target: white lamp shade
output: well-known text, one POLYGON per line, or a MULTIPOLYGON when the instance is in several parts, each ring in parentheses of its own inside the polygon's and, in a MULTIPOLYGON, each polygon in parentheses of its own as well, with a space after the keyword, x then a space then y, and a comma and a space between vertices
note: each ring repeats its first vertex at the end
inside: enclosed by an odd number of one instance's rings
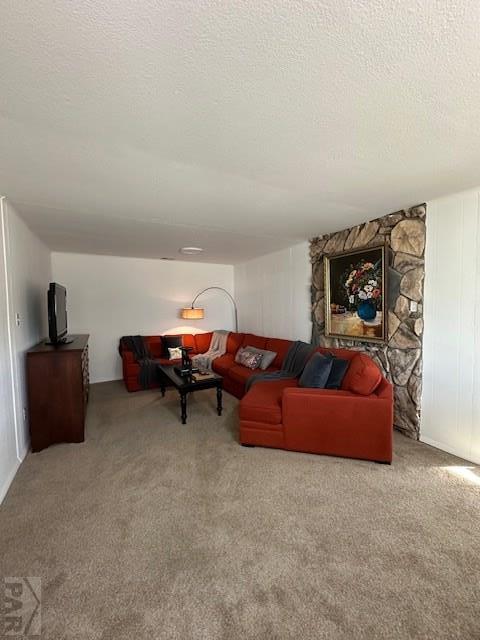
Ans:
POLYGON ((184 319, 194 320, 203 319, 204 317, 204 308, 199 308, 190 307, 186 308, 182 308, 181 317, 184 319))

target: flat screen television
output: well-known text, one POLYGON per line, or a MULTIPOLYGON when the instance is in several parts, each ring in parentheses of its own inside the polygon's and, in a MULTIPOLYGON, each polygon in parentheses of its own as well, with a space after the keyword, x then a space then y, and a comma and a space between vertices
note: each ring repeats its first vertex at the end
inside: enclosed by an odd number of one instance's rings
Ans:
POLYGON ((50 343, 55 345, 68 342, 67 335, 67 316, 66 299, 67 295, 66 288, 57 283, 50 283, 48 293, 48 310, 49 332, 50 343))

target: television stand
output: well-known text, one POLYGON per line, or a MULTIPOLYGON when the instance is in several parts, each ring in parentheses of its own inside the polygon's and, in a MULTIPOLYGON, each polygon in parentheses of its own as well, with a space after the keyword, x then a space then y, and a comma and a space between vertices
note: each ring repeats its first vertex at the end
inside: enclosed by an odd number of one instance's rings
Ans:
POLYGON ((27 351, 27 382, 29 405, 29 418, 32 452, 40 451, 51 444, 65 442, 84 442, 86 408, 89 391, 89 374, 88 335, 71 335, 69 345, 48 345, 45 341, 27 351))

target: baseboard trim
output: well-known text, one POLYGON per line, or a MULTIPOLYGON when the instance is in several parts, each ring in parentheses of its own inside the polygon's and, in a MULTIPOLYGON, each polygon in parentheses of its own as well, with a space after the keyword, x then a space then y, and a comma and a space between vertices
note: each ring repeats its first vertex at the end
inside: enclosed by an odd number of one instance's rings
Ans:
POLYGON ((14 466, 8 475, 0 488, 0 505, 1 505, 12 483, 19 468, 22 463, 22 461, 15 457, 15 464, 14 466))
POLYGON ((476 457, 475 455, 472 455, 470 451, 465 451, 458 448, 452 447, 441 442, 436 441, 428 437, 420 435, 420 442, 422 442, 436 448, 463 459, 468 462, 476 464, 480 464, 480 457, 476 457))

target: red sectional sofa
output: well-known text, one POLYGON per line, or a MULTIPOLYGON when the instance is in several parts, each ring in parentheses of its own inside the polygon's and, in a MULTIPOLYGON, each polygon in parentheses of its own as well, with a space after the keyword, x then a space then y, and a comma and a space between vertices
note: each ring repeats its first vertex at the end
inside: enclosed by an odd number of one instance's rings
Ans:
MULTIPOLYGON (((317 348, 320 353, 332 353, 338 357, 349 360, 350 364, 340 390, 300 388, 296 379, 258 382, 245 394, 245 384, 249 377, 257 373, 236 363, 235 354, 241 346, 251 346, 276 352, 276 358, 267 371, 279 370, 292 341, 240 333, 230 333, 227 342, 227 353, 213 362, 213 369, 224 377, 224 389, 240 399, 239 411, 240 421, 240 444, 261 446, 363 459, 389 463, 392 459, 393 405, 393 387, 383 376, 377 366, 367 355, 354 350, 317 348)), ((138 381, 139 366, 135 361, 133 353, 120 346, 125 384, 129 391, 141 390, 138 381)), ((202 353, 208 350, 212 333, 191 335, 183 334, 183 345, 192 347, 192 353, 202 353)), ((150 336, 146 338, 153 356, 161 362, 173 362, 163 358, 162 336, 150 336)))

